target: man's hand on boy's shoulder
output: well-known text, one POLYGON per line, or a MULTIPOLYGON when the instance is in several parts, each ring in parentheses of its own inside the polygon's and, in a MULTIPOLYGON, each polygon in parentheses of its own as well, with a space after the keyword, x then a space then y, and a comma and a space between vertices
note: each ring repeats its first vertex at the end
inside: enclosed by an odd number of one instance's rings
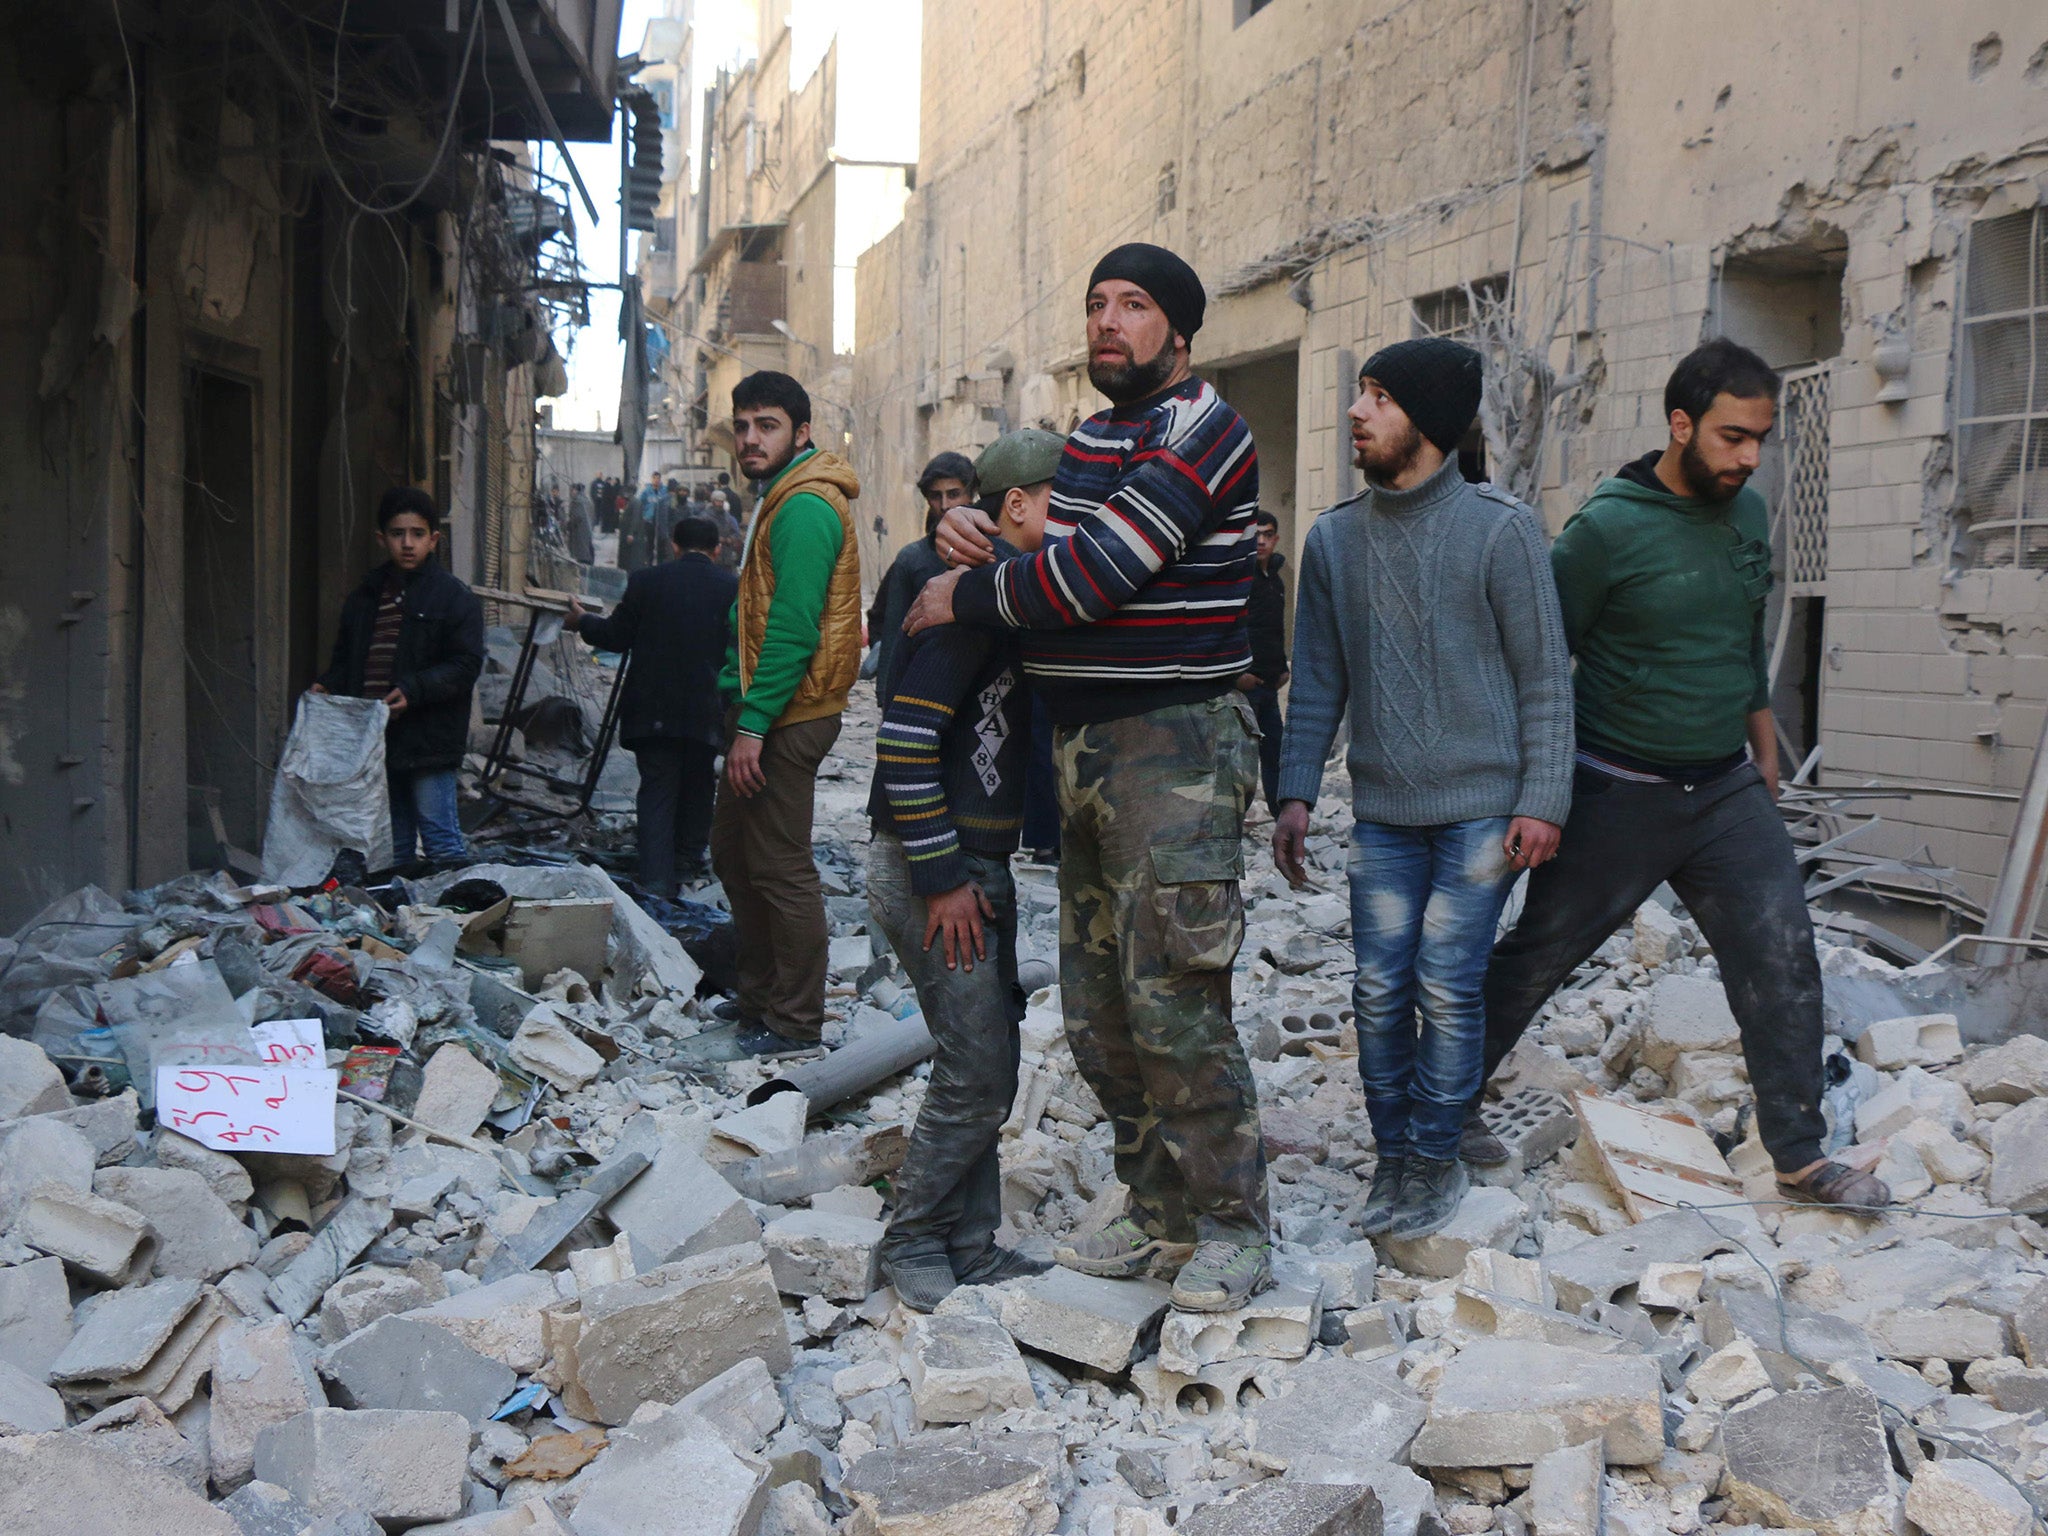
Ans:
POLYGON ((994 917, 994 906, 978 884, 970 880, 953 890, 927 898, 927 922, 922 947, 929 952, 935 936, 943 935, 943 954, 948 970, 963 969, 971 973, 976 959, 987 959, 983 921, 994 917))
POLYGON ((954 620, 953 596, 962 574, 962 569, 956 568, 931 578, 919 592, 907 614, 902 627, 904 634, 914 636, 922 631, 954 620))
POLYGON ((383 698, 391 717, 395 719, 404 713, 409 706, 409 701, 402 689, 394 686, 383 698))

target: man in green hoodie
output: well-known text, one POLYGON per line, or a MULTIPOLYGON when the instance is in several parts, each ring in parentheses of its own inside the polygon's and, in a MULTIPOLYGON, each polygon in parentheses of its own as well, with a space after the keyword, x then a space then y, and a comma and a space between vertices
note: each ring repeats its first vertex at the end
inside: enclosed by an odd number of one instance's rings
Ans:
MULTIPOLYGON (((1489 1077, 1550 994, 1667 880, 1713 947, 1754 1090, 1759 1133, 1788 1195, 1869 1211, 1889 1203, 1889 1189, 1876 1177, 1823 1158, 1822 985, 1804 891, 1789 835, 1776 809, 1778 765, 1762 619, 1772 578, 1767 506, 1747 484, 1775 422, 1779 378, 1759 356, 1723 338, 1703 344, 1679 363, 1665 387, 1669 442, 1606 479, 1553 543, 1552 562, 1573 657, 1577 756, 1572 803, 1557 857, 1532 873, 1521 920, 1494 951, 1484 986, 1489 1077)), ((1469 1161, 1503 1161, 1506 1151, 1470 1116, 1463 1153, 1469 1161)))

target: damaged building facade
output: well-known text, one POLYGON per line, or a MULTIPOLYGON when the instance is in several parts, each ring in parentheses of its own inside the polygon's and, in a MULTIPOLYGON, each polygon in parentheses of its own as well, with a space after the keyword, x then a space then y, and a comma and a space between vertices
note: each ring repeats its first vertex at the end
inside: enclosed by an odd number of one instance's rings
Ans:
POLYGON ((1703 338, 1724 333, 1758 350, 1787 374, 1780 434, 1759 481, 1777 512, 1781 601, 1771 614, 1779 715, 1795 765, 1819 747, 1818 782, 1915 784, 1967 791, 1888 800, 1852 855, 1952 871, 1868 877, 1943 895, 1966 921, 1991 895, 2048 704, 2048 368, 2048 212, 2048 19, 2023 0, 1978 0, 1931 9, 1901 0, 1722 6, 1707 16, 1596 0, 1480 0, 1464 5, 1056 0, 1038 9, 927 5, 918 184, 901 225, 859 261, 854 456, 891 551, 923 531, 908 485, 929 453, 984 444, 1013 425, 1069 429, 1099 403, 1086 381, 1080 300, 1095 258, 1124 239, 1156 240, 1188 256, 1213 295, 1195 364, 1248 419, 1260 445, 1263 499, 1294 551, 1318 510, 1361 489, 1342 424, 1361 360, 1383 343, 1427 332, 1464 335, 1488 354, 1488 408, 1466 465, 1537 502, 1554 532, 1602 477, 1664 440, 1661 388, 1673 363, 1703 338))
POLYGON ((445 7, 238 0, 193 7, 105 1, 49 11, 0 40, 8 155, 0 438, 10 579, 0 605, 0 868, 0 921, 19 922, 56 895, 90 881, 116 890, 223 863, 223 847, 258 848, 270 778, 298 695, 324 664, 342 599, 376 557, 374 506, 390 484, 425 485, 448 511, 451 566, 468 581, 513 587, 524 578, 535 396, 561 389, 551 330, 582 307, 568 188, 541 171, 525 140, 610 137, 618 0, 470 0, 445 7))

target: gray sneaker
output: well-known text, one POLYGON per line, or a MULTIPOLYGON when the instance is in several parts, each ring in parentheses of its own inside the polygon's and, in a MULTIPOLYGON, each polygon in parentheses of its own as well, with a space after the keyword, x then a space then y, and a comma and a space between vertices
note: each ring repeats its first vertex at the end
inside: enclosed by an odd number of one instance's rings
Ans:
POLYGON ((1381 1155, 1376 1164, 1368 1197, 1359 1219, 1360 1230, 1367 1238, 1384 1235, 1393 1222, 1409 1160, 1403 1157, 1381 1155))
POLYGON ((1214 1240, 1202 1243, 1176 1277, 1171 1297, 1173 1307, 1189 1312, 1222 1312, 1236 1309, 1273 1284, 1267 1246, 1242 1246, 1224 1241, 1214 1240))
POLYGON ((1149 1235, 1127 1216, 1094 1233, 1073 1238, 1056 1246, 1053 1255, 1056 1264, 1087 1274, 1109 1278, 1168 1277, 1178 1271, 1196 1251, 1194 1244, 1172 1242, 1149 1235))

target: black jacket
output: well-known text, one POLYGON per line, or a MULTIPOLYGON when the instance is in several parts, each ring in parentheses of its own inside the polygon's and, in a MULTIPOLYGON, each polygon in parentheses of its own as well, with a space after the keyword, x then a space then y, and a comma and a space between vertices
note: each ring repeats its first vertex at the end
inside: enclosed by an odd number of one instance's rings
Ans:
POLYGON ((1252 655, 1251 671, 1267 686, 1276 686, 1288 669, 1285 624, 1285 592, 1282 572, 1285 557, 1276 551, 1264 571, 1255 566, 1246 608, 1252 655))
MULTIPOLYGON (((472 693, 485 661, 483 607, 468 587, 443 567, 431 561, 405 578, 402 621, 393 666, 394 685, 404 693, 409 706, 387 727, 386 765, 396 771, 430 771, 459 768, 467 745, 472 693)), ((379 602, 391 568, 388 563, 377 566, 344 602, 332 660, 319 682, 332 694, 359 697, 379 602)))
POLYGON ((901 675, 902 625, 913 603, 927 581, 948 569, 937 550, 934 538, 929 535, 906 546, 898 553, 879 585, 868 615, 868 643, 879 647, 876 681, 879 700, 892 698, 901 675))
POLYGON ((632 655, 621 701, 619 739, 628 750, 653 742, 690 740, 723 746, 722 705, 716 684, 728 644, 729 614, 737 594, 737 577, 696 551, 631 573, 618 608, 610 616, 585 616, 578 629, 584 640, 603 649, 632 655))

